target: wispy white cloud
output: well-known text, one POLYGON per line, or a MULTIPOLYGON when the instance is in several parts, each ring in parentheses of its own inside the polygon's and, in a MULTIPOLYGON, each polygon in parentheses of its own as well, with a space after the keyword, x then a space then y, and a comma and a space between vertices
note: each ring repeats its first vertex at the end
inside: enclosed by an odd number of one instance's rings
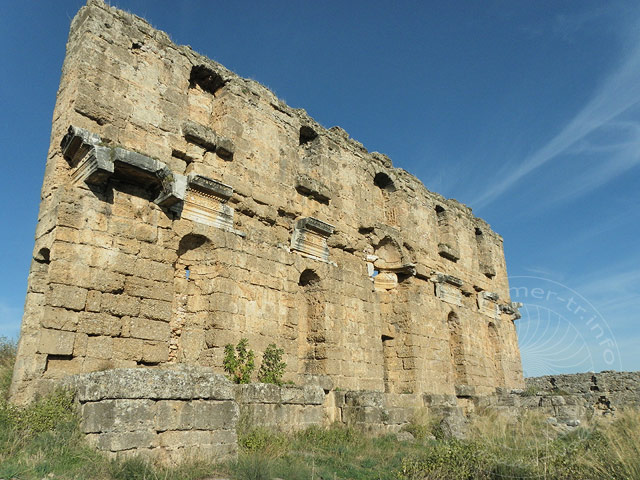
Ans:
MULTIPOLYGON (((609 135, 627 134, 626 141, 606 147, 618 152, 613 156, 603 160, 593 171, 586 173, 578 189, 576 183, 565 198, 581 194, 599 186, 640 163, 640 137, 637 133, 638 122, 630 126, 629 120, 621 121, 624 114, 640 104, 640 38, 637 38, 617 70, 610 74, 586 104, 568 123, 564 128, 547 143, 525 159, 514 169, 506 174, 502 179, 490 186, 470 203, 474 208, 482 207, 492 202, 519 183, 525 177, 549 162, 560 159, 562 155, 571 154, 574 148, 588 148, 590 144, 588 140, 589 136, 607 129, 609 135)), ((595 155, 600 147, 596 146, 588 152, 595 155)))

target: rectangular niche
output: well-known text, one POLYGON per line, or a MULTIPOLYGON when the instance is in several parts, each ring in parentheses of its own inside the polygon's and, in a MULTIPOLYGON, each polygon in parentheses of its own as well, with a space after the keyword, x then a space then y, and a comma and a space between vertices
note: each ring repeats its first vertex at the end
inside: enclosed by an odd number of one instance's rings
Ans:
POLYGON ((215 180, 203 176, 191 174, 188 178, 188 187, 181 213, 181 217, 186 219, 227 230, 233 230, 234 209, 228 206, 227 202, 233 193, 233 188, 215 180))
POLYGON ((329 251, 327 243, 327 239, 334 232, 334 226, 311 217, 307 217, 298 220, 295 225, 291 241, 291 249, 299 252, 325 261, 329 261, 329 251))

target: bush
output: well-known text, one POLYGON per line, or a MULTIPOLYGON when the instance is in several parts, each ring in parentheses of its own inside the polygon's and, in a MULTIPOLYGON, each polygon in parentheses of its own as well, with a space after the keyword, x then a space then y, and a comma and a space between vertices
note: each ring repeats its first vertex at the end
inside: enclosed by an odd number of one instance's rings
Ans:
POLYGON ((224 369, 228 374, 230 380, 238 384, 248 384, 251 380, 251 376, 255 367, 254 354, 253 350, 247 350, 248 339, 244 338, 234 347, 231 343, 225 346, 225 356, 223 362, 224 369))
POLYGON ((8 393, 11 382, 14 362, 15 362, 16 348, 15 342, 5 337, 0 337, 0 401, 8 399, 8 393))
POLYGON ((284 374, 286 366, 286 363, 281 360, 284 353, 284 349, 279 348, 274 344, 270 344, 265 351, 263 357, 261 365, 258 374, 258 382, 270 383, 278 385, 282 385, 282 378, 284 374))

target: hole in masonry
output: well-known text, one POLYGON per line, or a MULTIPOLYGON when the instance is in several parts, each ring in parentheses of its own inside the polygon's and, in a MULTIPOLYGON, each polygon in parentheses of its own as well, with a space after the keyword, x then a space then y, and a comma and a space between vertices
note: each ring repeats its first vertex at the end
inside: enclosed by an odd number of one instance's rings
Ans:
POLYGON ((185 277, 188 281, 190 278, 190 266, 185 266, 185 277))
POLYGON ((410 279, 413 275, 408 273, 397 273, 398 283, 402 283, 410 279))
POLYGON ((47 248, 41 248, 38 252, 36 256, 34 258, 36 262, 44 264, 49 264, 50 262, 50 250, 47 248))
POLYGON ((299 285, 305 287, 309 286, 313 286, 319 283, 320 278, 314 270, 310 269, 305 269, 301 274, 299 280, 299 285))
POLYGON ((301 126, 299 134, 299 145, 303 145, 312 141, 316 139, 318 135, 316 131, 312 128, 308 126, 301 126))
POLYGON ((396 190, 394 183, 390 177, 384 172, 380 172, 375 175, 374 180, 374 184, 381 189, 388 192, 392 192, 396 190))
POLYGON ((189 82, 190 82, 190 88, 195 88, 196 84, 205 91, 209 93, 214 94, 225 85, 226 81, 220 75, 204 65, 196 65, 191 70, 189 82))

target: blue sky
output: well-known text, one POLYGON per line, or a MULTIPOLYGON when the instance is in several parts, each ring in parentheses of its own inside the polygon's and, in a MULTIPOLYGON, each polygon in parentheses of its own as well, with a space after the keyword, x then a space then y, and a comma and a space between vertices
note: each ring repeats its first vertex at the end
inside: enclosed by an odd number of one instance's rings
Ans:
MULTIPOLYGON (((175 42, 189 45, 238 73, 267 85, 291 106, 305 109, 324 126, 340 125, 370 150, 388 154, 396 165, 418 176, 429 189, 466 203, 504 237, 507 263, 512 285, 526 290, 514 291, 514 299, 526 303, 519 327, 525 373, 534 374, 606 369, 640 370, 640 251, 637 247, 640 225, 640 4, 632 1, 340 2, 281 1, 247 2, 113 0, 113 4, 146 18, 156 27, 168 32, 175 42)), ((0 2, 0 38, 4 73, 0 87, 4 181, 1 189, 2 271, 0 278, 0 335, 17 337, 24 298, 52 113, 70 20, 84 1, 37 2, 32 0, 0 2)))

